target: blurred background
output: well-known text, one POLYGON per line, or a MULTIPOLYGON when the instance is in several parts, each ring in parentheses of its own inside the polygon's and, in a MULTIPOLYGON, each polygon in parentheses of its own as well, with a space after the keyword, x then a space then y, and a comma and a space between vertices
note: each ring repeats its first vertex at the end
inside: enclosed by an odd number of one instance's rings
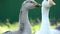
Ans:
MULTIPOLYGON (((24 0, 0 0, 0 34, 6 31, 13 31, 18 29, 18 23, 20 10, 21 6, 23 1, 26 1, 24 0), (14 28, 13 29, 13 27, 14 27, 14 28)), ((40 27, 39 23, 40 25, 41 19, 41 7, 37 8, 34 9, 30 10, 29 11, 29 19, 31 23, 32 29, 32 33, 34 33, 37 29, 38 31, 40 27)), ((60 0, 55 0, 53 1, 57 4, 55 6, 51 7, 50 12, 49 16, 50 14, 49 18, 51 23, 51 27, 55 28, 53 27, 58 26, 60 25, 59 22, 60 24, 60 3, 59 5, 60 0)), ((42 0, 36 0, 37 2, 41 4, 42 2, 42 0)))

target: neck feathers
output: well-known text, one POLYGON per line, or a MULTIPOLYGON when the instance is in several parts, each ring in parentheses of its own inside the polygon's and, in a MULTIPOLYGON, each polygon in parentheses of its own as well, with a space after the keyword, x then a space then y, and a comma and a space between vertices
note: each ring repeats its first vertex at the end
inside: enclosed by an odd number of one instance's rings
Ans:
POLYGON ((49 16, 49 8, 46 8, 42 7, 42 27, 45 28, 43 27, 48 28, 50 27, 49 16))
POLYGON ((19 28, 21 33, 23 34, 27 33, 28 34, 30 33, 31 34, 31 28, 30 23, 28 17, 28 10, 23 8, 22 8, 20 12, 19 21, 20 21, 19 24, 19 28))
POLYGON ((49 16, 49 8, 42 7, 41 10, 42 8, 42 21, 41 28, 41 32, 45 33, 46 34, 50 31, 50 27, 49 16))

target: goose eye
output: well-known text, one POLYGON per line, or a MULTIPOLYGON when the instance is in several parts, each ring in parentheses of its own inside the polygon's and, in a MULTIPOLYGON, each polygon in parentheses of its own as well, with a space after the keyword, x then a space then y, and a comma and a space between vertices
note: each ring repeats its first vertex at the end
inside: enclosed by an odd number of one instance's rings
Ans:
POLYGON ((35 3, 32 1, 30 1, 30 3, 35 3))

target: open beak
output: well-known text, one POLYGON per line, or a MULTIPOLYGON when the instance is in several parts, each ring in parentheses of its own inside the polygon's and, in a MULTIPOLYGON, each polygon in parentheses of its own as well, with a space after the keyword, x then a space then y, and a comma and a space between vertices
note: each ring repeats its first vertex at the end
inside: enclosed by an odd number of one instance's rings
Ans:
POLYGON ((57 4, 52 0, 50 0, 49 4, 52 6, 57 4))

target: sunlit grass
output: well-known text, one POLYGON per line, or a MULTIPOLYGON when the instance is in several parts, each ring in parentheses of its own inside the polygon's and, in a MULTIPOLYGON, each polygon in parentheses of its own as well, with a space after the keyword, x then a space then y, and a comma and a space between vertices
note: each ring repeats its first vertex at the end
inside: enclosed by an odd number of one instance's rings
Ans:
MULTIPOLYGON (((1 34, 6 31, 14 31, 18 29, 18 22, 17 22, 13 24, 2 25, 2 27, 0 24, 0 34, 1 34)), ((32 24, 31 26, 32 30, 32 34, 33 34, 40 29, 40 23, 33 26, 32 24)), ((54 28, 56 26, 51 26, 51 28, 54 28)), ((58 23, 58 25, 59 25, 59 24, 58 23)))
POLYGON ((16 22, 15 24, 12 24, 8 25, 10 24, 6 25, 0 26, 0 34, 6 31, 8 31, 17 30, 18 26, 16 22))
MULTIPOLYGON (((0 26, 0 34, 1 34, 6 31, 14 31, 18 29, 18 23, 16 22, 15 24, 11 24, 9 25, 8 23, 9 26, 6 25, 0 26)), ((37 30, 39 30, 40 26, 38 23, 37 25, 33 26, 31 24, 32 28, 31 26, 32 30, 32 34, 33 33, 37 30)))
POLYGON ((38 25, 32 26, 32 33, 34 34, 36 31, 40 29, 40 24, 36 24, 38 25))

